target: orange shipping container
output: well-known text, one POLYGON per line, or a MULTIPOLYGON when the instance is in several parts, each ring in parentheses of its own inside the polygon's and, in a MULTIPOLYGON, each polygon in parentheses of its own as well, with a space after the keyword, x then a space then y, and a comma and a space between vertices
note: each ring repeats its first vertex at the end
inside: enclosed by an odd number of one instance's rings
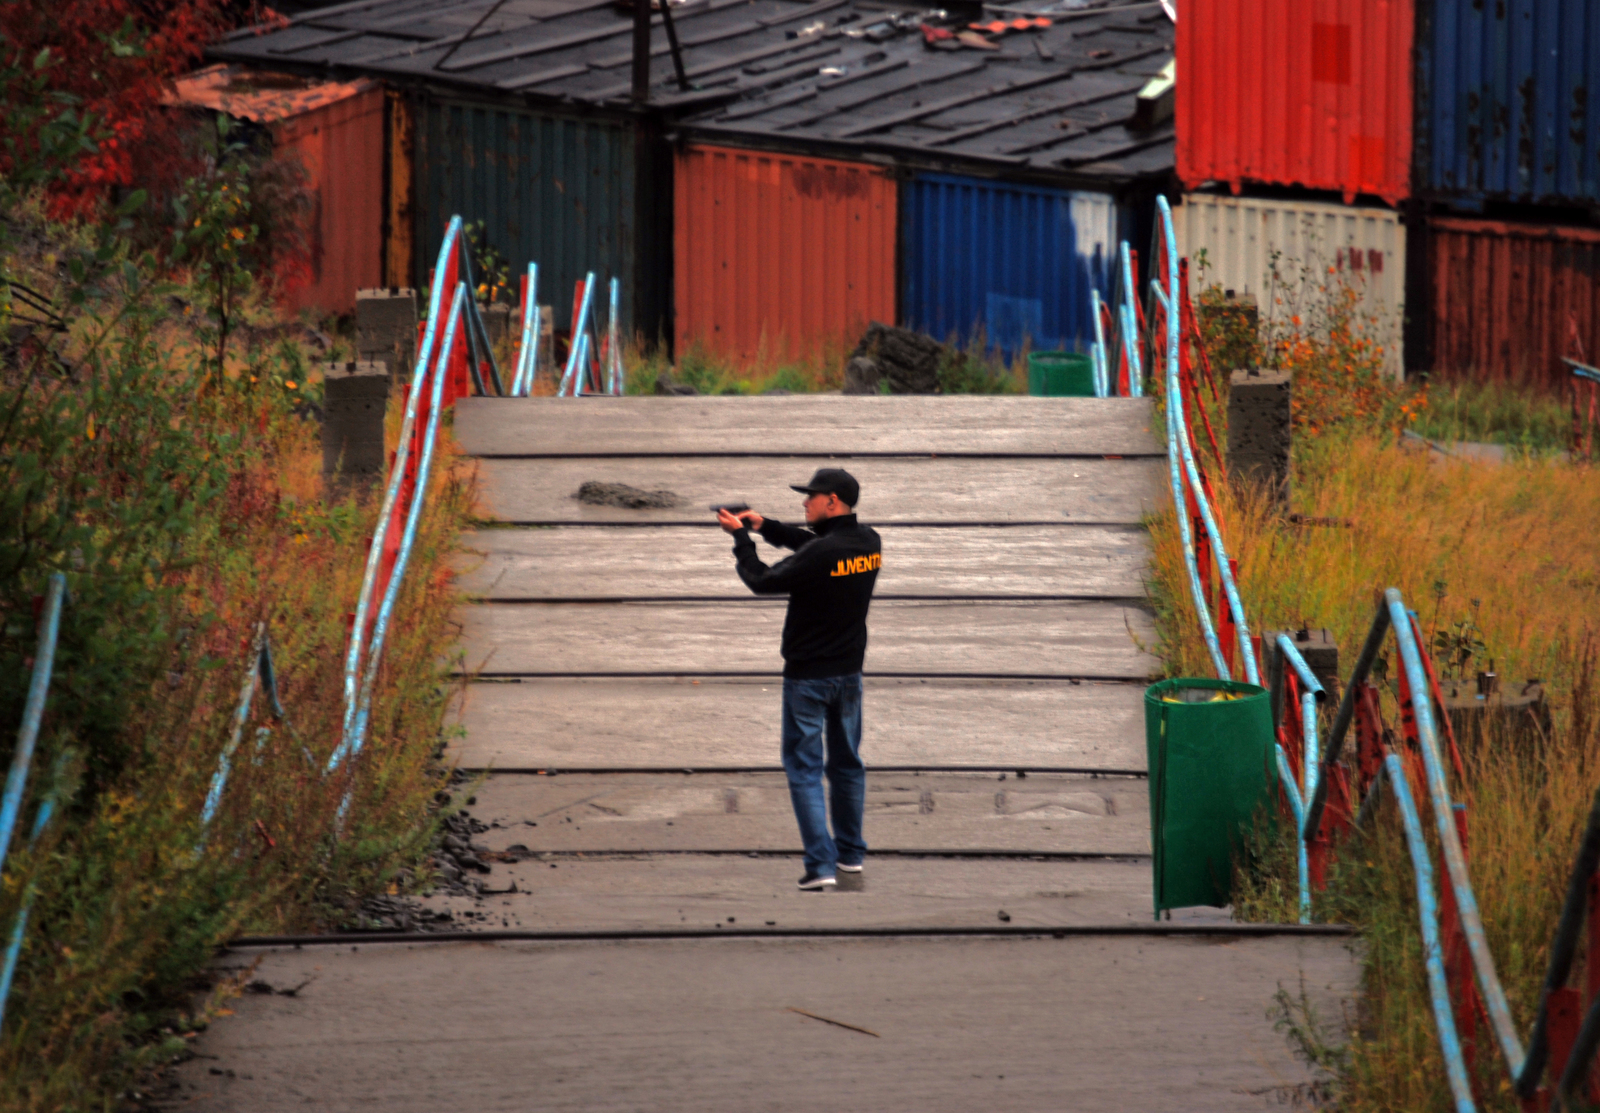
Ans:
POLYGON ((889 170, 861 164, 699 145, 686 148, 678 157, 675 176, 675 336, 680 354, 697 342, 715 354, 744 366, 814 354, 834 345, 852 344, 868 321, 895 322, 896 185, 889 170))
POLYGON ((357 288, 383 286, 386 103, 384 90, 376 81, 330 82, 219 64, 179 78, 169 105, 218 111, 270 127, 276 150, 297 157, 307 173, 304 184, 313 202, 307 230, 311 273, 290 282, 280 301, 285 309, 343 313, 353 312, 357 288))
POLYGON ((1415 8, 1410 0, 1210 0, 1182 4, 1177 30, 1177 173, 1190 191, 1209 181, 1228 183, 1236 194, 1245 181, 1340 192, 1348 204, 1359 194, 1375 195, 1393 205, 1408 196, 1412 138, 1411 59, 1415 8))

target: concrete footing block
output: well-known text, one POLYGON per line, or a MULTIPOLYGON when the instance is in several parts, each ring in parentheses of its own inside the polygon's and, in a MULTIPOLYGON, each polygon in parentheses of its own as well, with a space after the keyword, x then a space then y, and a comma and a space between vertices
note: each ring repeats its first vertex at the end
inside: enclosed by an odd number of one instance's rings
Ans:
POLYGON ((381 362, 386 365, 391 382, 408 378, 415 361, 418 315, 417 301, 414 289, 401 286, 357 290, 356 303, 356 344, 359 361, 381 362))
POLYGON ((351 491, 365 491, 381 478, 385 470, 384 422, 390 387, 390 374, 386 363, 374 361, 324 363, 324 420, 322 429, 323 473, 325 488, 331 498, 342 498, 351 491))
POLYGON ((1265 488, 1280 509, 1287 509, 1290 496, 1290 452, 1292 440, 1292 382, 1289 373, 1273 370, 1244 370, 1231 373, 1228 418, 1228 471, 1236 481, 1265 488))

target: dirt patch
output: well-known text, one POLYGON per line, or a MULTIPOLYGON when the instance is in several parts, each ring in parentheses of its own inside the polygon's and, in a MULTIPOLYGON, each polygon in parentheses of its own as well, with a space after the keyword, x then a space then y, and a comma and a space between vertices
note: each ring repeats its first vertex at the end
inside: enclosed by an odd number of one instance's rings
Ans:
POLYGON ((587 504, 632 509, 663 509, 677 507, 683 503, 681 497, 669 489, 644 490, 625 484, 586 480, 572 497, 587 504))

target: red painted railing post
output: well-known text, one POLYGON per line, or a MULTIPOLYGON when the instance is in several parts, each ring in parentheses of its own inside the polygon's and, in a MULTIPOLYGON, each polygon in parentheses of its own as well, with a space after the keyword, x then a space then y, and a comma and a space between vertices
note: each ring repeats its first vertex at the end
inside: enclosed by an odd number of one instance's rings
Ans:
MULTIPOLYGON (((1586 961, 1585 988, 1585 1007, 1592 1007, 1594 1002, 1600 995, 1600 873, 1589 878, 1587 890, 1587 903, 1588 957, 1586 961)), ((1588 1088, 1590 1101, 1600 1103, 1600 1075, 1591 1069, 1588 1088)))
POLYGON ((1550 1051, 1547 1070, 1549 1079, 1559 1079, 1564 1072, 1581 1022, 1582 1010, 1581 994, 1577 989, 1564 988, 1550 992, 1547 1004, 1550 1051))
MULTIPOLYGON (((1455 1021, 1469 1075, 1473 1072, 1476 1059, 1476 1036, 1479 1001, 1471 958, 1452 886, 1448 883, 1440 885, 1443 958, 1447 983, 1450 988, 1455 1021)), ((1468 849, 1467 817, 1464 805, 1457 804, 1454 819, 1464 852, 1468 849)))

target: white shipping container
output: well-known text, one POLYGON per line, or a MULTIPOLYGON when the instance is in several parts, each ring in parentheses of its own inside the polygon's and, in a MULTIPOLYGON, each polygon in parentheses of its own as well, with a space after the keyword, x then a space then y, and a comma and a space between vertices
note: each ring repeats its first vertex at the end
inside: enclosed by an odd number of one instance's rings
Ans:
POLYGON ((1264 323, 1280 321, 1304 306, 1304 299, 1315 296, 1304 287, 1332 279, 1347 282, 1363 293, 1358 315, 1369 323, 1368 334, 1384 348, 1387 370, 1397 378, 1403 376, 1402 323, 1405 270, 1405 230, 1396 212, 1381 208, 1360 208, 1329 203, 1239 198, 1206 194, 1187 194, 1174 212, 1174 229, 1181 253, 1190 259, 1191 296, 1197 300, 1202 288, 1216 286, 1255 297, 1264 323), (1274 285, 1274 262, 1280 282, 1274 285))

